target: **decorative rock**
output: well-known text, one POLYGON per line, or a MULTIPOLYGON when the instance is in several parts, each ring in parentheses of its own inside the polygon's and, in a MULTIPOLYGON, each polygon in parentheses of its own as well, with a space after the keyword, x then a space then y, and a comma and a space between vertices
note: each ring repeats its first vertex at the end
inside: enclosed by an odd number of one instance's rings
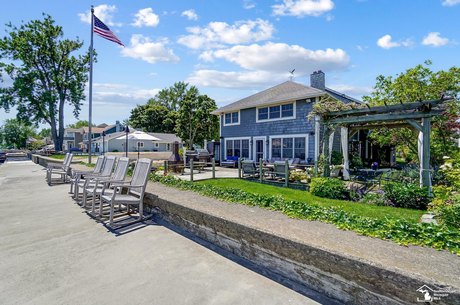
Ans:
POLYGON ((432 223, 436 225, 438 224, 435 218, 436 218, 436 215, 432 213, 426 213, 428 214, 423 214, 420 221, 423 223, 432 223))

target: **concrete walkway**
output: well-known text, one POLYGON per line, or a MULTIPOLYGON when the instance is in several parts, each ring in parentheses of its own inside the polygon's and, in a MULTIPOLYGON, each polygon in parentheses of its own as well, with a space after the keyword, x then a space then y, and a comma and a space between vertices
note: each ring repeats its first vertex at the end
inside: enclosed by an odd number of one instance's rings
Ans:
POLYGON ((0 167, 0 304, 200 304, 319 304, 299 294, 235 263, 162 226, 152 224, 122 235, 115 235, 90 217, 69 198, 67 185, 47 186, 43 167, 27 162, 8 162, 0 167))

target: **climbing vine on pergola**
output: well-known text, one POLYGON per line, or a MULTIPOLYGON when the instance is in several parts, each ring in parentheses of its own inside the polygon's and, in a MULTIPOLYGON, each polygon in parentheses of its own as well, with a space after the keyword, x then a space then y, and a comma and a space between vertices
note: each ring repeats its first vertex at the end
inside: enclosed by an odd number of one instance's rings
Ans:
MULTIPOLYGON (((338 127, 340 127, 341 133, 341 142, 343 153, 344 180, 349 180, 349 165, 348 138, 351 133, 361 130, 367 130, 383 128, 401 128, 405 127, 412 128, 419 132, 418 139, 418 152, 420 164, 420 185, 431 188, 430 161, 430 144, 431 118, 442 114, 445 110, 445 102, 453 99, 450 98, 443 98, 436 100, 424 101, 374 107, 369 107, 339 111, 323 112, 320 116, 320 120, 324 127, 323 142, 323 153, 326 157, 330 154, 329 139, 338 127)), ((329 158, 325 157, 324 176, 330 177, 329 162, 329 158)))

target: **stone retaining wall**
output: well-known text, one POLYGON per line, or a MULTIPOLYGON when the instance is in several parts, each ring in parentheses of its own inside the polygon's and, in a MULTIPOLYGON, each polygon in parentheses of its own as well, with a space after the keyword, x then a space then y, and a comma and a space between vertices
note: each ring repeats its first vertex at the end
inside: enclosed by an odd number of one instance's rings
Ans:
MULTIPOLYGON (((147 209, 155 213, 164 220, 236 255, 252 262, 302 286, 307 290, 312 289, 326 296, 346 304, 368 305, 373 304, 413 304, 422 295, 413 288, 423 283, 433 287, 440 287, 436 283, 403 272, 399 273, 381 266, 375 265, 345 256, 300 243, 265 232, 244 226, 234 222, 226 220, 159 198, 153 194, 147 193, 145 199, 147 209)), ((435 302, 437 304, 460 304, 460 294, 454 290, 448 297, 435 302)))

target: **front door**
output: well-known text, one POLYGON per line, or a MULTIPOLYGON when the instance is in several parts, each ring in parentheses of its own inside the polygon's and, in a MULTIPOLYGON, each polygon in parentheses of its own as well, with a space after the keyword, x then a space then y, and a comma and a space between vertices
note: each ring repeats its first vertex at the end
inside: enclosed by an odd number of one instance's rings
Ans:
POLYGON ((254 153, 255 161, 257 162, 261 159, 265 160, 265 153, 264 155, 265 145, 265 140, 263 139, 255 139, 255 155, 254 153))

